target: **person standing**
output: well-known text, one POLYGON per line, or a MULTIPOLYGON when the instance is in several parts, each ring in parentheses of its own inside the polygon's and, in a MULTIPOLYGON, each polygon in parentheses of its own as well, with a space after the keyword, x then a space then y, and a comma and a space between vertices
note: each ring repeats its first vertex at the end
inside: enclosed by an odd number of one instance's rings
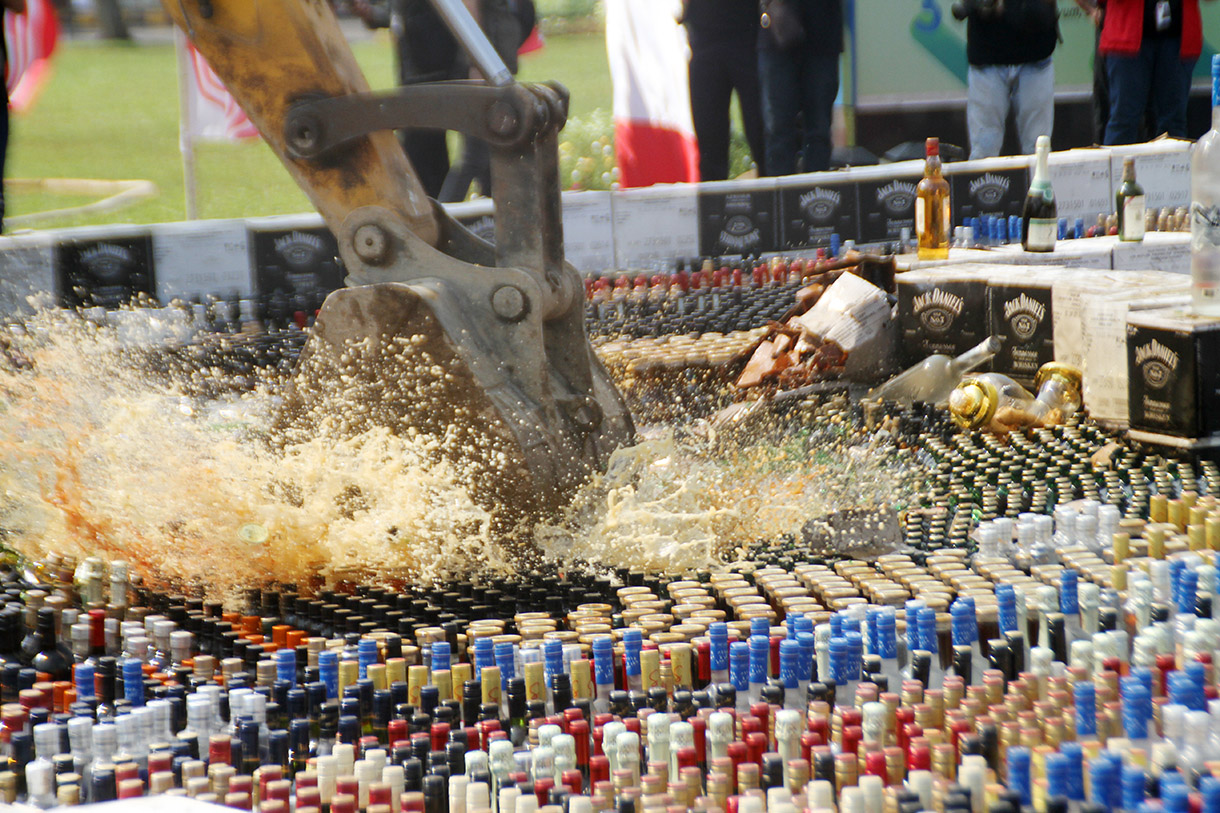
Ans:
POLYGON ((759 67, 766 138, 765 174, 775 176, 793 174, 801 167, 806 173, 830 169, 832 115, 839 84, 839 62, 843 49, 843 0, 762 0, 762 26, 758 36, 759 67))
MULTIPOLYGON (((3 220, 5 213, 5 201, 3 188, 9 131, 9 104, 7 88, 7 45, 1 32, 0 34, 0 62, 5 65, 3 111, 0 115, 0 233, 3 233, 3 220)), ((26 9, 26 0, 0 0, 0 22, 3 22, 3 13, 24 13, 26 9)))
POLYGON ((1108 146, 1140 142, 1146 110, 1150 107, 1156 133, 1185 138, 1187 105, 1194 66, 1201 52, 1203 42, 1199 0, 1105 0, 1099 51, 1105 58, 1110 104, 1104 143, 1108 146))
POLYGON ((1033 154, 1038 136, 1052 134, 1054 119, 1054 72, 1052 55, 1058 40, 1058 17, 1055 0, 1008 0, 1002 4, 967 0, 954 9, 955 16, 965 15, 967 26, 967 55, 969 66, 967 98, 967 125, 971 159, 994 157, 1001 153, 1009 111, 1015 116, 1021 154, 1033 154))
POLYGON ((757 48, 758 0, 684 0, 683 22, 686 27, 690 46, 689 83, 693 123, 699 148, 699 168, 701 181, 726 180, 729 170, 730 122, 731 95, 736 92, 746 138, 759 175, 765 175, 765 141, 759 85, 757 48))

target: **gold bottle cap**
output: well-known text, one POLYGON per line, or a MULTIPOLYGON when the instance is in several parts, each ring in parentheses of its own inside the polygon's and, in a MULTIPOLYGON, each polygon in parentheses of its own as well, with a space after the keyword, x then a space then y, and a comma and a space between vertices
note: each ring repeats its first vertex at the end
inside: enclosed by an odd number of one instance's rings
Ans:
POLYGON ((998 406, 999 394, 995 386, 986 380, 974 377, 967 377, 949 395, 949 409, 953 419, 959 426, 968 429, 973 429, 986 426, 994 416, 998 406))

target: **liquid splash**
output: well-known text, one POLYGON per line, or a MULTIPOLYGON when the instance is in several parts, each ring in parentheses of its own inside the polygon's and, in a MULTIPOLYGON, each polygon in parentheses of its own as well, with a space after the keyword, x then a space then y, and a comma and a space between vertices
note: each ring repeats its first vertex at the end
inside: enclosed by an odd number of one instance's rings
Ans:
MULTIPOLYGON (((370 583, 437 582, 474 574, 512 571, 520 549, 497 538, 494 519, 465 488, 472 475, 444 454, 445 437, 397 436, 374 426, 353 433, 343 415, 284 445, 267 442, 284 378, 273 374, 238 384, 232 372, 207 364, 165 363, 165 351, 146 349, 154 336, 165 337, 160 311, 147 311, 121 331, 92 323, 74 312, 45 309, 0 335, 0 541, 33 559, 51 552, 127 560, 152 579, 192 594, 233 600, 244 586, 290 581, 310 590, 345 579, 370 583)), ((601 566, 682 572, 741 557, 755 541, 796 534, 809 517, 846 505, 884 504, 909 488, 910 466, 852 443, 832 422, 728 445, 698 420, 648 430, 642 443, 616 453, 607 471, 584 487, 561 520, 536 530, 539 551, 561 562, 578 560, 601 566)))

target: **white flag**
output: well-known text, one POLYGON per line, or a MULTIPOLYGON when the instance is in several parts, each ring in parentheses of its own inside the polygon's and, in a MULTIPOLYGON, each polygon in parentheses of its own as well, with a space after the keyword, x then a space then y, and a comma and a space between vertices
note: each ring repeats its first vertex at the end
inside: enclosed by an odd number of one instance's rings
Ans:
POLYGON ((185 102, 187 109, 183 118, 184 135, 193 140, 236 141, 258 138, 259 132, 204 58, 190 41, 185 41, 187 66, 185 102))
POLYGON ((615 130, 615 147, 622 186, 629 187, 698 180, 698 152, 691 115, 688 72, 689 48, 684 27, 676 21, 682 7, 678 0, 616 0, 606 4, 606 41, 613 87, 615 130))

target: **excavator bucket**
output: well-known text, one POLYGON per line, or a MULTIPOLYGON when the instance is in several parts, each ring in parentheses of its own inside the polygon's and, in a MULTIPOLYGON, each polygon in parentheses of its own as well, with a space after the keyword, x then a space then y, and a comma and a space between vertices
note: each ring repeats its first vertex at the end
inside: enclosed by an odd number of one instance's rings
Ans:
POLYGON ((557 135, 567 117, 567 93, 555 85, 516 85, 459 0, 432 0, 487 81, 414 86, 380 94, 371 93, 326 0, 163 0, 166 9, 216 71, 336 235, 349 287, 331 294, 323 305, 284 400, 275 430, 286 441, 338 428, 355 434, 377 426, 418 438, 448 462, 505 530, 553 511, 594 471, 602 470, 616 447, 633 442, 634 426, 620 394, 596 357, 585 334, 583 285, 577 272, 563 260, 557 135), (493 191, 497 209, 494 247, 471 234, 426 197, 392 130, 407 127, 452 128, 490 143, 493 191))

